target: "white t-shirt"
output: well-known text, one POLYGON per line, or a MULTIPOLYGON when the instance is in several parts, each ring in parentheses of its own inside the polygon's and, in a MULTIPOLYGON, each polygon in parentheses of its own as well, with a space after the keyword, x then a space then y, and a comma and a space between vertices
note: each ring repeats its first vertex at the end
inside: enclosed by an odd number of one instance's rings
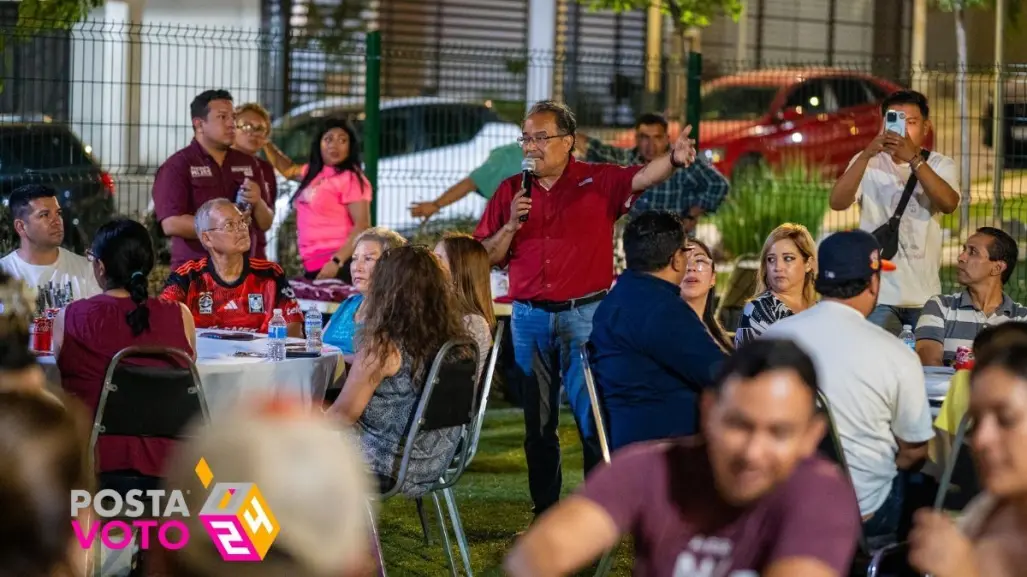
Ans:
POLYGON ((895 459, 898 449, 896 437, 910 443, 926 442, 934 436, 923 371, 916 354, 890 333, 866 320, 861 313, 846 305, 831 301, 824 301, 807 310, 774 323, 762 337, 792 339, 811 356, 816 367, 820 387, 830 404, 858 500, 862 516, 869 515, 880 508, 889 494, 897 470, 895 459))
MULTIPOLYGON (((900 221, 899 244, 898 251, 893 260, 898 270, 882 276, 879 304, 897 306, 922 307, 930 297, 940 293, 941 227, 935 216, 940 211, 932 204, 919 181, 900 221)), ((897 207, 911 171, 907 163, 896 164, 889 154, 882 152, 872 158, 869 162, 858 189, 856 199, 861 205, 860 229, 870 232, 887 222, 897 207)), ((957 163, 945 156, 932 151, 926 163, 959 194, 959 188, 957 163)), ((850 166, 858 159, 858 154, 850 162, 850 166)))
POLYGON ((19 257, 16 250, 0 259, 0 267, 8 274, 23 281, 33 287, 41 287, 52 281, 54 285, 63 286, 67 283, 71 283, 74 300, 80 300, 94 296, 102 292, 95 279, 92 266, 86 258, 59 247, 59 256, 53 265, 33 265, 26 262, 19 257))

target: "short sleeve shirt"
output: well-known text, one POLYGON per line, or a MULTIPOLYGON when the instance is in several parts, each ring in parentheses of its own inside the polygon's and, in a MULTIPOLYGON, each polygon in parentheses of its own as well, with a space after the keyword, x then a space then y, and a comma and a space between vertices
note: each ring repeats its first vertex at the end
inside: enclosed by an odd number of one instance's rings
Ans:
POLYGON ((955 359, 957 349, 964 346, 971 348, 978 333, 986 327, 998 325, 1010 320, 1021 321, 1027 320, 1027 307, 1015 302, 1005 293, 999 306, 990 316, 976 308, 968 291, 964 290, 959 293, 933 296, 924 306, 918 321, 915 334, 917 340, 930 340, 943 344, 943 363, 950 366, 955 359))
POLYGON ((608 513, 622 534, 632 534, 635 544, 634 575, 664 577, 685 575, 754 576, 762 573, 775 562, 789 558, 814 558, 843 575, 847 575, 860 530, 860 519, 852 489, 839 467, 816 456, 799 463, 788 479, 746 508, 733 508, 719 499, 704 444, 693 441, 684 441, 639 443, 617 453, 609 465, 602 465, 588 477, 578 494, 598 505, 608 513))
POLYGON ((516 142, 493 149, 486 161, 480 166, 470 173, 470 177, 480 195, 487 199, 491 198, 504 180, 515 175, 520 171, 523 158, 522 147, 516 142))
POLYGON ((782 301, 777 298, 771 291, 767 291, 750 301, 744 306, 740 322, 735 334, 735 343, 736 349, 754 340, 767 330, 772 324, 780 320, 794 315, 793 311, 782 301))
MULTIPOLYGON (((549 191, 534 180, 531 191, 532 205, 528 220, 514 236, 508 256, 510 283, 509 296, 515 300, 566 301, 609 289, 613 281, 613 228, 618 218, 628 212, 638 195, 632 189, 632 178, 644 167, 582 162, 572 159, 549 191)), ((512 199, 521 187, 519 175, 503 181, 488 205, 474 233, 475 239, 482 240, 494 235, 509 221, 512 199)))
MULTIPOLYGON (((203 203, 214 198, 225 198, 234 202, 240 187, 245 179, 258 180, 262 172, 256 158, 234 149, 228 150, 223 162, 220 166, 197 141, 193 140, 191 144, 170 156, 157 171, 153 188, 154 208, 158 222, 170 217, 187 215, 192 216, 203 203)), ((175 269, 188 261, 204 258, 207 254, 199 240, 173 237, 171 247, 171 268, 175 269)), ((264 234, 254 227, 250 234, 264 234)))
POLYGON ((193 314, 196 328, 213 328, 250 331, 266 333, 275 308, 281 309, 287 323, 303 322, 303 315, 294 293, 279 265, 265 260, 246 258, 241 278, 230 284, 220 278, 207 257, 199 260, 186 263, 171 274, 161 295, 161 299, 185 303, 193 314))
MULTIPOLYGON (((910 201, 900 221, 898 253, 891 259, 898 269, 882 276, 879 304, 893 306, 920 307, 932 296, 941 292, 939 275, 940 271, 942 236, 940 222, 934 217, 940 212, 931 202, 921 184, 917 183, 910 201)), ((896 164, 888 153, 880 153, 870 160, 857 190, 857 202, 861 203, 860 228, 870 233, 888 221, 896 209, 911 171, 907 163, 896 164)), ((926 162, 956 193, 960 191, 957 164, 948 157, 932 151, 926 162)))
POLYGON ((837 430, 863 516, 877 511, 887 498, 897 473, 895 459, 898 449, 897 438, 909 443, 925 442, 934 437, 924 375, 918 356, 892 334, 868 321, 860 312, 842 303, 826 300, 800 313, 776 322, 763 334, 762 338, 789 338, 799 344, 813 359, 818 375, 818 384, 830 403, 837 430))

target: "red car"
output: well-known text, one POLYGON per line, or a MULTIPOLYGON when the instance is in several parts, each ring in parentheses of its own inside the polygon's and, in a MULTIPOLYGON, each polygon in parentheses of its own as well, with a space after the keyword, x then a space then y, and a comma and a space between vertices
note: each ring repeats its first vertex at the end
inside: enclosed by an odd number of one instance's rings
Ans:
MULTIPOLYGON (((881 128, 880 103, 886 96, 903 87, 886 80, 848 70, 825 68, 805 68, 750 71, 719 78, 703 86, 699 146, 701 152, 722 174, 734 177, 739 170, 765 163, 772 167, 779 167, 791 157, 810 166, 819 166, 829 178, 840 176, 853 156, 866 147, 881 128)), ((634 146, 622 136, 617 144, 634 146)), ((930 135, 924 145, 931 147, 930 135)))

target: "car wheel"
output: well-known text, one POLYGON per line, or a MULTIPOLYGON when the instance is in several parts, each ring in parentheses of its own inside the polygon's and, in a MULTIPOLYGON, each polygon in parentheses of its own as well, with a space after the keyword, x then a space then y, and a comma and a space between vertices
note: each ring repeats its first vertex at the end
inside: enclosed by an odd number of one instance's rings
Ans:
POLYGON ((759 174, 766 167, 766 163, 763 157, 758 154, 752 153, 741 156, 734 165, 731 176, 732 181, 736 181, 759 174))

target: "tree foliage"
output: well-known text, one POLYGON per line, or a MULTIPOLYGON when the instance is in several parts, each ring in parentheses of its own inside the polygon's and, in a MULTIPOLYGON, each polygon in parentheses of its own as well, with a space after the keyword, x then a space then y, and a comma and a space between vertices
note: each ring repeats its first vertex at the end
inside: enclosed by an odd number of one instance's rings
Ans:
MULTIPOLYGON (((717 16, 726 15, 737 21, 743 7, 743 0, 661 0, 660 5, 661 11, 670 17, 676 28, 680 31, 692 26, 707 27, 717 16)), ((639 9, 647 9, 652 2, 649 0, 577 0, 583 4, 594 10, 611 10, 617 12, 624 12, 639 9)))
MULTIPOLYGON (((995 0, 933 0, 935 6, 941 10, 947 12, 951 12, 957 9, 966 10, 980 8, 987 8, 991 9, 995 7, 995 0)), ((1018 20, 1022 10, 1024 0, 1005 0, 1006 4, 1006 15, 1009 22, 1015 24, 1018 20)))

